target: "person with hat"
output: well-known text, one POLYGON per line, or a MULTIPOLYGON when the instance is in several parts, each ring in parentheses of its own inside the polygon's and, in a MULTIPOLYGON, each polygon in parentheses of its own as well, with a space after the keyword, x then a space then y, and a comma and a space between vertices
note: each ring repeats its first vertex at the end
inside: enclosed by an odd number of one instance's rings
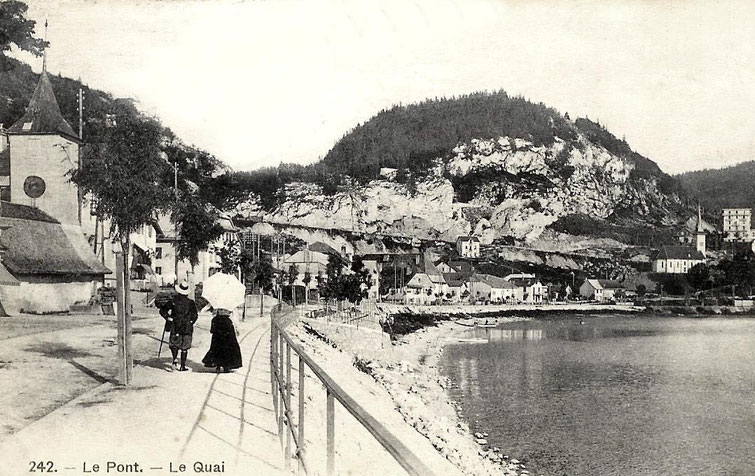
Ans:
POLYGON ((172 368, 181 371, 187 371, 186 362, 188 351, 191 348, 194 323, 198 320, 198 315, 195 302, 188 297, 189 291, 189 285, 187 281, 183 281, 174 288, 178 294, 174 297, 170 303, 160 309, 160 314, 166 321, 166 326, 170 326, 169 347, 173 356, 172 368), (181 355, 180 368, 178 368, 178 352, 180 349, 181 355))

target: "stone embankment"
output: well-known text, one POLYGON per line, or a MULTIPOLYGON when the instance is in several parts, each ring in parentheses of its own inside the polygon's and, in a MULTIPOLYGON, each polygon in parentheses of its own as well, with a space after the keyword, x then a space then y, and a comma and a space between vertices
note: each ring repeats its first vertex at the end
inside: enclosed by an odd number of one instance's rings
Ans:
MULTIPOLYGON (((436 327, 427 327, 391 342, 387 335, 366 329, 357 329, 351 326, 340 326, 314 319, 307 319, 304 325, 339 350, 350 357, 353 364, 350 369, 341 368, 341 376, 347 380, 353 372, 371 377, 378 386, 390 395, 390 400, 375 402, 384 407, 381 413, 398 411, 407 425, 403 431, 421 434, 443 458, 457 468, 461 474, 488 475, 513 475, 528 474, 525 463, 501 452, 499 448, 489 447, 482 429, 471 428, 463 419, 463 409, 460 403, 450 401, 447 390, 452 383, 440 373, 439 362, 443 346, 450 340, 459 339, 463 328, 450 323, 442 323, 436 327)), ((308 339, 309 344, 321 349, 329 345, 308 339)), ((514 320, 517 318, 501 318, 501 320, 514 320)))

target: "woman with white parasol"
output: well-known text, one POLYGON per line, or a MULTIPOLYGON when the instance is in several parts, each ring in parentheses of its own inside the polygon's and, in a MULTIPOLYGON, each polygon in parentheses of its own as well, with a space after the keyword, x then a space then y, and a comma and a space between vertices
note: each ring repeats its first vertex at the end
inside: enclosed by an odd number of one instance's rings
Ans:
POLYGON ((201 362, 207 367, 215 367, 217 371, 229 372, 242 366, 242 358, 240 348, 237 339, 238 331, 235 327, 231 317, 233 310, 244 302, 245 287, 236 277, 222 273, 217 273, 203 281, 202 297, 207 300, 214 309, 214 316, 211 323, 211 331, 212 337, 210 349, 201 362))

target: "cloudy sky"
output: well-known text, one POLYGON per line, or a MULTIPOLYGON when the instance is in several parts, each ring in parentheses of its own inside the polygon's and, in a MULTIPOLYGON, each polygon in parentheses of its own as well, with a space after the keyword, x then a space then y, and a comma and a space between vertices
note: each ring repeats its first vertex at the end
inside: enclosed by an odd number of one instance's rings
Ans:
MULTIPOLYGON (((378 0, 372 1, 286 0, 248 1, 29 0, 29 16, 37 21, 40 35, 45 17, 49 19, 48 68, 114 94, 138 99, 141 108, 155 115, 188 142, 208 150, 239 171, 284 162, 309 163, 326 154, 335 141, 355 125, 392 104, 414 102, 429 97, 503 88, 571 114, 596 119, 669 172, 724 166, 755 158, 755 7, 748 2, 692 1, 616 1, 378 0)), ((39 71, 42 60, 29 59, 39 71)))

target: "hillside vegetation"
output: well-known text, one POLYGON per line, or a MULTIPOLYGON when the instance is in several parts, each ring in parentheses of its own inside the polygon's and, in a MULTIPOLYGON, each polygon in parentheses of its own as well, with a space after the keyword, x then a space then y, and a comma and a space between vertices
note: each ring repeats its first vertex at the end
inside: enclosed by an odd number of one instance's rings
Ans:
MULTIPOLYGON (((84 93, 83 138, 86 144, 97 144, 103 140, 108 122, 117 115, 125 114, 138 118, 145 118, 137 109, 131 100, 114 98, 108 93, 91 88, 79 81, 57 75, 49 75, 62 115, 77 133, 79 127, 78 94, 81 87, 84 93)), ((163 150, 167 155, 169 162, 178 164, 180 178, 189 180, 198 185, 201 192, 208 197, 213 204, 221 206, 223 199, 215 194, 214 177, 228 169, 224 164, 206 151, 185 144, 168 128, 162 127, 163 150)), ((33 72, 29 65, 11 58, 4 58, 4 67, 0 72, 0 122, 7 128, 22 117, 39 79, 39 74, 33 72)))
POLYGON ((718 214, 722 208, 734 207, 755 208, 755 161, 749 161, 721 169, 709 169, 684 173, 676 176, 681 185, 692 200, 699 202, 709 212, 718 214))
MULTIPOLYGON (((549 166, 566 180, 572 171, 566 163, 570 149, 582 147, 579 136, 617 156, 625 158, 634 165, 629 178, 634 184, 646 180, 657 180, 659 189, 665 193, 679 192, 676 181, 665 173, 652 161, 633 151, 625 141, 616 137, 598 123, 586 118, 572 119, 545 105, 500 91, 492 93, 480 92, 458 97, 430 99, 416 104, 400 105, 381 111, 363 124, 359 124, 340 139, 322 160, 310 165, 284 164, 248 172, 237 172, 221 178, 217 192, 228 207, 246 199, 250 192, 257 196, 262 207, 268 211, 285 200, 284 185, 293 182, 317 183, 325 195, 332 195, 348 186, 347 176, 362 185, 378 177, 382 167, 398 169, 396 181, 413 187, 428 173, 436 159, 449 160, 454 148, 473 139, 494 139, 505 137, 522 139, 535 147, 551 147, 557 139, 566 142, 563 154, 549 157, 549 166)), ((515 177, 496 167, 479 169, 464 176, 447 176, 457 191, 457 201, 467 202, 476 194, 479 186, 493 179, 504 179, 521 187, 549 187, 540 177, 524 174, 515 177)))

